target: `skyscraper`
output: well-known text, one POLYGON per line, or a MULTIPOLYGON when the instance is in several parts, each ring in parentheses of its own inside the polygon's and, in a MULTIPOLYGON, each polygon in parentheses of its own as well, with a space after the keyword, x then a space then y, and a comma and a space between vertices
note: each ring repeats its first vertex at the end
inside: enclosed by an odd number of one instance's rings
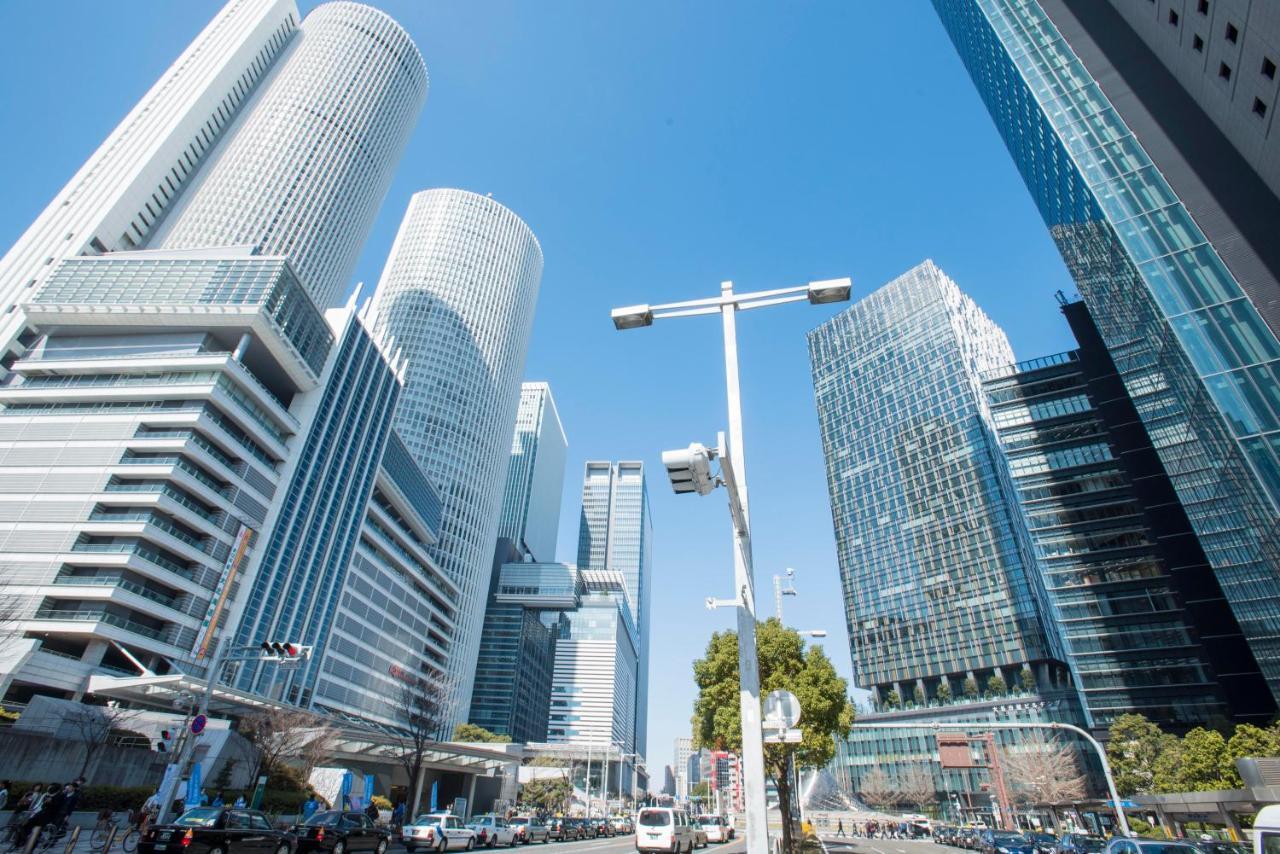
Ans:
POLYGON ((638 665, 635 718, 636 724, 636 751, 645 756, 647 745, 647 727, 650 612, 652 593, 652 521, 649 510, 643 462, 588 462, 585 467, 578 553, 578 569, 605 569, 620 572, 625 580, 632 621, 638 634, 638 665))
POLYGON ((1036 593, 1028 573, 1026 548, 990 434, 990 419, 981 391, 979 374, 1013 362, 1006 335, 931 262, 922 263, 809 333, 809 347, 855 676, 879 700, 957 694, 967 679, 982 685, 995 675, 1012 685, 1033 668, 1045 686, 1055 681, 1055 654, 1041 624, 1036 593))
POLYGON ((542 252, 532 231, 513 213, 490 198, 459 190, 437 189, 417 193, 411 200, 382 275, 375 300, 379 328, 392 335, 409 362, 407 382, 396 417, 397 431, 414 458, 440 491, 443 502, 441 539, 432 552, 461 591, 451 679, 455 700, 454 721, 467 720, 484 612, 523 371, 542 270, 542 252))
POLYGON ((678 799, 683 800, 687 799, 690 780, 688 767, 690 758, 693 754, 692 737, 676 737, 674 745, 674 764, 676 780, 676 789, 674 793, 678 799))
POLYGON ((407 33, 388 15, 368 6, 339 0, 321 5, 308 15, 279 59, 265 86, 248 104, 172 209, 166 213, 150 245, 168 249, 199 249, 213 246, 254 245, 263 253, 285 255, 321 310, 339 302, 427 95, 428 82, 423 59, 407 33))
MULTIPOLYGON (((1147 4, 1182 49, 1205 56, 1207 74, 1177 82, 1109 4, 1074 0, 934 0, 934 5, 996 123, 1090 311, 1274 697, 1280 697, 1280 548, 1277 538, 1280 489, 1280 307, 1280 254, 1270 225, 1280 219, 1280 202, 1249 165, 1255 158, 1236 131, 1223 138, 1208 117, 1216 111, 1231 114, 1228 124, 1252 121, 1258 151, 1274 146, 1264 113, 1274 111, 1274 61, 1260 36, 1242 45, 1243 5, 1212 2, 1178 10, 1167 4, 1147 4)), ((1254 4, 1254 36, 1274 31, 1276 17, 1254 4)), ((1173 48, 1160 48, 1170 65, 1173 48)))
POLYGON ((565 467, 567 442, 550 387, 546 382, 525 382, 522 386, 501 513, 498 536, 507 539, 536 561, 551 561, 555 559, 565 467))
MULTIPOLYGON (((148 240, 163 213, 185 188, 251 95, 256 92, 296 33, 299 17, 294 0, 230 0, 174 62, 0 260, 0 308, 20 303, 34 295, 64 258, 137 248, 148 240)), ((0 353, 8 352, 24 325, 20 315, 11 313, 0 316, 0 353)))

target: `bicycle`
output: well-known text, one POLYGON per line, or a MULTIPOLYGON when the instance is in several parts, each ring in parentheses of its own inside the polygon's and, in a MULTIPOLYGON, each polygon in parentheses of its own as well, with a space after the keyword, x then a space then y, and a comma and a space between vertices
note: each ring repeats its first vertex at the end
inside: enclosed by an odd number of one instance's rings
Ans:
POLYGON ((101 851, 107 846, 108 842, 114 840, 115 836, 119 834, 122 828, 121 823, 115 820, 114 813, 108 810, 103 810, 100 814, 93 830, 90 835, 90 848, 94 851, 101 851))

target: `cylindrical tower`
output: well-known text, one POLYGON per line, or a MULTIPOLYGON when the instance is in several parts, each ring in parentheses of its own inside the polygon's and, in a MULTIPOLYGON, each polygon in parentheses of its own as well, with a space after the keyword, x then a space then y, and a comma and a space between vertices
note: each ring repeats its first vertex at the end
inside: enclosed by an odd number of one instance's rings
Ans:
POLYGON ((175 249, 253 244, 265 254, 286 255, 318 307, 325 308, 339 303, 429 89, 425 64, 409 35, 387 14, 355 2, 332 2, 316 8, 305 19, 281 60, 149 244, 149 248, 175 249))
POLYGON ((535 235, 519 217, 493 199, 460 190, 434 189, 415 194, 404 217, 374 298, 377 323, 391 335, 408 360, 407 382, 396 413, 396 426, 407 447, 444 499, 441 538, 432 553, 461 590, 457 627, 450 652, 454 722, 467 720, 477 654, 522 377, 542 270, 542 253, 535 235))

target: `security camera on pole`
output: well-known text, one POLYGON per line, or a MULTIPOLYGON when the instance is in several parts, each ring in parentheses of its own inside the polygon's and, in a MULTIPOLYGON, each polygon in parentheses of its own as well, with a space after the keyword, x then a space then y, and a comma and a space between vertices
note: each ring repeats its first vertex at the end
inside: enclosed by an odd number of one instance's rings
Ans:
MULTIPOLYGON (((614 309, 610 315, 618 331, 646 327, 661 319, 720 314, 723 326, 728 410, 728 441, 721 440, 714 456, 708 448, 698 445, 663 455, 675 492, 707 495, 717 486, 727 486, 734 531, 734 598, 737 616, 744 795, 747 823, 746 838, 748 854, 765 854, 768 850, 764 766, 759 697, 759 674, 755 637, 756 623, 754 589, 735 317, 739 311, 808 300, 811 304, 825 304, 849 300, 852 281, 843 278, 810 282, 804 285, 744 294, 735 294, 731 281, 722 282, 720 296, 660 305, 639 305, 614 309), (712 478, 709 465, 714 457, 720 457, 721 477, 712 478)), ((709 599, 708 606, 714 608, 718 601, 709 599)))

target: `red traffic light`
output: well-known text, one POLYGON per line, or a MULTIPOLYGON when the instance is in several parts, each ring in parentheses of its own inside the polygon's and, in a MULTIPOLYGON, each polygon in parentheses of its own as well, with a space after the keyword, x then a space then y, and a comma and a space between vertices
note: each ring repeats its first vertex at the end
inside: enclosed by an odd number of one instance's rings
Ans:
POLYGON ((299 644, 290 642, 277 642, 263 642, 260 646, 263 651, 270 655, 275 655, 287 658, 296 658, 301 654, 302 648, 299 644))

